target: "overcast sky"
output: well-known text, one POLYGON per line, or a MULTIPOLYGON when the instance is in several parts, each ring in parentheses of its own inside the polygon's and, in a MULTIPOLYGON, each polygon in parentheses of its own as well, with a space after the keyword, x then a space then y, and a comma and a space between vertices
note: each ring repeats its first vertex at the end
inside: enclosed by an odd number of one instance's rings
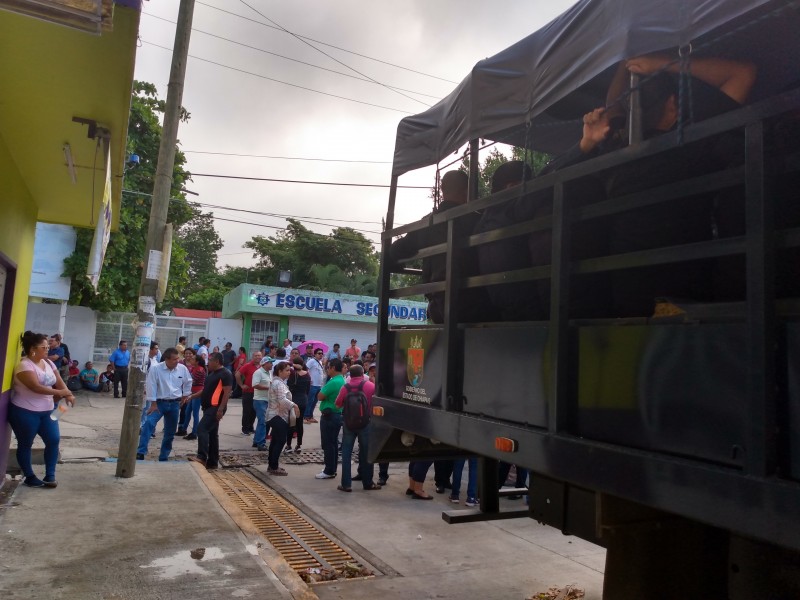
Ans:
MULTIPOLYGON (((515 0, 406 0, 399 2, 355 0, 197 0, 183 102, 192 119, 180 126, 179 137, 190 172, 256 177, 389 185, 397 123, 406 115, 420 113, 450 92, 477 61, 500 51, 544 25, 572 4, 572 0, 531 1, 515 0), (287 60, 274 54, 359 77, 349 67, 387 86, 403 88, 402 95, 378 85, 287 60), (312 161, 202 154, 207 152, 347 161, 382 161, 377 163, 312 161), (283 31, 260 24, 271 20, 296 35, 318 40, 312 44, 331 56, 325 55, 283 31), (292 87, 268 78, 363 102, 358 103, 292 87)), ((330 225, 304 224, 315 232, 328 233, 339 218, 377 243, 388 200, 388 188, 359 188, 195 177, 187 188, 200 194, 189 198, 207 204, 325 221, 330 225)), ((144 3, 135 77, 155 84, 165 99, 171 55, 173 43, 179 0, 153 0, 144 3)), ((219 253, 219 264, 250 266, 253 257, 241 245, 255 235, 272 235, 285 226, 284 218, 206 208, 214 211, 216 228, 226 245, 219 253), (227 222, 222 218, 269 225, 273 228, 227 222)), ((420 218, 432 208, 428 189, 402 190, 398 196, 396 223, 401 224, 420 218)), ((400 177, 401 185, 432 187, 436 171, 428 167, 400 177)))

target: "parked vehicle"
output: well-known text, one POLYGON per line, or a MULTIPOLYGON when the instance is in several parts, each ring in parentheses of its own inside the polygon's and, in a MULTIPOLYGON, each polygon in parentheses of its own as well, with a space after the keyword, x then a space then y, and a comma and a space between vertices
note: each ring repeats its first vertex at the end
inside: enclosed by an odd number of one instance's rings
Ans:
POLYGON ((480 512, 444 515, 452 522, 526 515, 607 547, 604 598, 800 598, 800 213, 800 3, 783 1, 582 0, 542 30, 478 64, 453 93, 422 114, 403 119, 399 125, 382 256, 378 388, 373 400, 374 460, 418 459, 476 454, 481 456, 480 512), (479 146, 498 142, 559 157, 581 138, 583 115, 606 103, 609 87, 622 61, 655 52, 671 55, 678 82, 679 112, 674 128, 645 140, 640 128, 642 83, 634 78, 622 127, 628 143, 481 199, 477 196, 479 146), (440 162, 469 144, 470 203, 400 227, 394 225, 396 190, 402 174, 440 162), (711 56, 753 65, 757 77, 744 106, 707 118, 691 63, 711 56), (465 290, 505 285, 540 301, 525 320, 502 321, 493 305, 482 306, 476 323, 458 323, 457 305, 465 290), (507 239, 523 253, 545 240, 549 261, 504 271, 464 272, 464 253, 507 239), (444 292, 444 323, 421 326, 387 326, 388 299, 444 292), (531 469, 528 510, 503 511, 497 489, 498 460, 531 469), (392 267, 391 241, 439 222, 447 227, 447 238, 392 267), (520 221, 487 231, 463 231, 459 225, 475 211, 503 211, 513 204, 544 206, 520 221), (437 255, 446 257, 446 278, 392 290, 391 273, 419 273, 407 263, 437 255), (646 313, 626 301, 655 282, 667 282, 696 296, 654 298, 646 313), (681 159, 690 167, 666 178, 659 168, 681 159), (635 188, 611 194, 612 187, 623 177, 638 178, 635 188), (587 250, 581 241, 594 234, 604 242, 587 250), (721 148, 721 159, 705 162, 706 154, 721 148), (620 240, 638 238, 639 247, 620 245, 620 240), (682 289, 681 274, 697 281, 682 289))

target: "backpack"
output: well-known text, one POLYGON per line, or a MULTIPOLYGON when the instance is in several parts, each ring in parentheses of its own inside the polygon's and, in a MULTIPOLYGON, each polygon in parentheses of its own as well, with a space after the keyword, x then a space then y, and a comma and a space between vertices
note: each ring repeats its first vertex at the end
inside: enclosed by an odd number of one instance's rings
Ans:
POLYGON ((344 424, 347 429, 351 431, 358 431, 364 429, 370 422, 369 402, 363 390, 366 380, 363 380, 356 389, 347 384, 344 386, 347 392, 344 398, 343 405, 343 414, 344 424))

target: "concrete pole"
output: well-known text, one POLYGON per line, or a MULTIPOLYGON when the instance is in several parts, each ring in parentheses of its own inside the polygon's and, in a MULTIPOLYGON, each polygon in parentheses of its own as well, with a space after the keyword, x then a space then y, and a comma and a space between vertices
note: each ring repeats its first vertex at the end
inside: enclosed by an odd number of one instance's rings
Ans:
POLYGON ((144 404, 144 367, 150 343, 154 336, 155 314, 155 300, 160 278, 169 275, 160 271, 167 215, 170 197, 179 122, 195 0, 181 0, 175 37, 169 83, 153 193, 142 277, 138 301, 137 324, 129 370, 129 386, 124 409, 116 473, 117 477, 132 477, 135 471, 136 453, 139 437, 138 433, 142 408, 144 404))

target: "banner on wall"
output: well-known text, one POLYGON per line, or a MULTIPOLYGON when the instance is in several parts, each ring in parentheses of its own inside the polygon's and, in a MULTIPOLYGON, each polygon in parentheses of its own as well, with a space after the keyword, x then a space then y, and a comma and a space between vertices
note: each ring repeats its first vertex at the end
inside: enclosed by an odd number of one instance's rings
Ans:
POLYGON ((100 276, 110 235, 112 216, 111 194, 112 196, 110 144, 109 140, 104 140, 106 173, 103 195, 90 252, 87 270, 87 275, 93 288, 97 291, 100 276))

